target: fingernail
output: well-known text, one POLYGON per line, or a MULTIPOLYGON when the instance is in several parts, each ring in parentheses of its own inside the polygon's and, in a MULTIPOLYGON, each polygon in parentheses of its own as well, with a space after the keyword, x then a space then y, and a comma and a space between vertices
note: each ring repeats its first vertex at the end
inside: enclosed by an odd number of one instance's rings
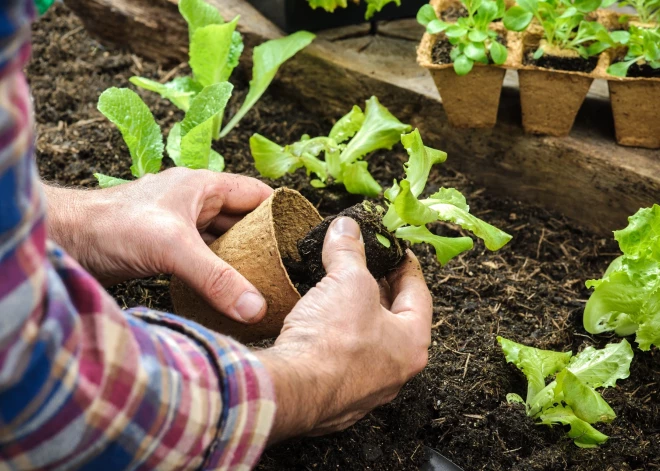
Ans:
POLYGON ((336 219, 333 223, 332 227, 332 231, 337 235, 342 236, 348 236, 353 238, 359 240, 361 236, 360 228, 358 224, 352 219, 347 217, 341 217, 336 219))
POLYGON ((260 295, 246 290, 240 297, 235 306, 235 309, 237 313, 244 321, 249 322, 258 316, 264 308, 265 302, 264 298, 260 295))

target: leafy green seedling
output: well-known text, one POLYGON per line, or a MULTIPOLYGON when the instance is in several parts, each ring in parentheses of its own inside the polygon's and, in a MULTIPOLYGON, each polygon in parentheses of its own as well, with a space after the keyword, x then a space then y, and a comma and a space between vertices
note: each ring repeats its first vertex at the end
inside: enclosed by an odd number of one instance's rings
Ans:
POLYGON ((620 44, 627 46, 627 53, 622 61, 616 62, 609 66, 607 70, 608 74, 619 77, 626 77, 631 66, 636 63, 641 65, 648 64, 652 69, 660 69, 660 27, 650 28, 643 28, 630 25, 629 32, 621 31, 617 39, 620 44))
POLYGON ((357 105, 336 123, 327 137, 312 138, 305 136, 298 142, 283 147, 258 134, 253 135, 250 140, 250 147, 258 171, 264 177, 275 179, 304 167, 309 175, 314 174, 316 178, 312 180, 311 184, 319 189, 331 184, 343 184, 349 193, 358 194, 375 197, 383 190, 369 173, 367 162, 363 160, 368 154, 381 149, 390 149, 400 141, 401 134, 411 130, 410 126, 402 123, 381 104, 375 96, 366 101, 365 112, 357 105), (325 154, 323 161, 319 158, 321 154, 325 154))
POLYGON ((612 262, 601 279, 587 281, 587 287, 595 289, 586 305, 583 320, 585 329, 592 334, 613 331, 622 337, 636 333, 636 340, 641 350, 648 351, 652 345, 660 346, 660 205, 641 209, 629 219, 628 228, 613 232, 623 254, 612 262))
MULTIPOLYGON (((313 9, 322 8, 330 13, 334 12, 337 8, 346 8, 348 5, 348 0, 307 0, 313 9)), ((397 6, 401 6, 401 0, 365 0, 367 7, 365 18, 367 20, 371 19, 375 13, 380 12, 384 6, 391 3, 395 3, 397 6)), ((355 4, 359 2, 359 0, 352 0, 355 4)))
MULTIPOLYGON (((182 122, 176 124, 168 136, 167 152, 176 165, 196 169, 208 169, 218 171, 224 170, 224 160, 221 155, 214 151, 211 146, 215 119, 223 114, 233 88, 229 81, 206 87, 193 98, 182 122)), ((99 97, 98 109, 118 127, 129 149, 132 161, 131 172, 137 179, 148 173, 157 173, 160 169, 163 156, 163 140, 160 128, 146 105, 136 93, 128 89, 110 88, 99 97)), ((94 174, 102 188, 116 186, 128 181, 100 174, 94 174)))
POLYGON ((483 240, 489 250, 496 251, 505 246, 512 239, 510 235, 470 214, 465 197, 455 188, 441 188, 428 198, 419 199, 425 188, 433 165, 445 162, 447 153, 424 146, 419 132, 416 128, 413 132, 401 136, 401 142, 409 155, 409 160, 405 166, 406 178, 400 182, 394 181, 394 185, 385 192, 388 208, 383 220, 384 226, 398 238, 414 244, 427 243, 434 247, 439 262, 444 265, 456 256, 474 247, 471 237, 460 237, 454 238, 435 235, 426 226, 432 222, 443 221, 454 223, 483 240))
POLYGON ((507 48, 498 41, 498 33, 488 27, 492 22, 503 17, 505 10, 504 0, 461 0, 467 10, 468 16, 460 18, 454 24, 445 22, 438 18, 434 8, 430 5, 423 6, 419 11, 417 17, 418 22, 426 27, 428 34, 435 34, 443 33, 453 47, 450 54, 456 73, 461 76, 468 74, 472 69, 475 62, 487 64, 491 61, 499 66, 506 62, 508 55, 507 48))
POLYGON ((527 415, 541 425, 559 424, 571 427, 567 433, 577 446, 584 448, 592 448, 606 441, 608 437, 590 425, 600 422, 611 422, 616 416, 613 410, 595 389, 600 388, 614 387, 617 380, 628 378, 633 354, 630 344, 624 339, 621 343, 608 345, 600 351, 591 346, 574 356, 571 352, 556 352, 528 347, 498 336, 499 341, 508 363, 512 363, 523 372, 528 381, 527 395, 524 400, 520 395, 513 393, 507 395, 508 402, 525 404, 527 415), (555 376, 554 380, 546 385, 546 377, 555 376))
MULTIPOLYGON (((244 47, 241 35, 236 29, 239 16, 227 23, 215 8, 202 0, 180 0, 179 11, 188 23, 189 33, 189 64, 193 73, 193 77, 181 77, 164 84, 140 77, 131 77, 131 82, 137 86, 158 93, 184 111, 188 110, 192 99, 206 87, 227 81, 238 64, 244 47)), ((242 106, 228 124, 223 127, 223 115, 217 115, 213 125, 213 138, 217 140, 227 135, 254 105, 267 89, 282 64, 312 42, 315 37, 312 33, 301 31, 289 36, 268 41, 255 48, 253 54, 253 74, 248 94, 242 106)))
POLYGON ((622 7, 629 6, 634 7, 639 17, 640 22, 648 24, 657 23, 660 19, 660 0, 623 0, 618 2, 618 6, 622 7))
POLYGON ((506 28, 513 31, 524 31, 535 18, 543 29, 542 43, 534 54, 534 59, 539 59, 550 50, 554 48, 566 51, 573 51, 585 59, 598 54, 611 47, 616 43, 618 32, 609 33, 603 25, 594 21, 585 21, 586 16, 601 7, 605 7, 615 3, 615 0, 520 0, 516 5, 506 11, 503 21, 506 28))

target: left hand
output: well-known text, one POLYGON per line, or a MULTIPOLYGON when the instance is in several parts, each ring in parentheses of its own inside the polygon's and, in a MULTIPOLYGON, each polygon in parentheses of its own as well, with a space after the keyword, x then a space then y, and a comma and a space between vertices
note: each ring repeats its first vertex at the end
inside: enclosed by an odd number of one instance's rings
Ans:
POLYGON ((194 289, 217 310, 240 322, 252 323, 260 321, 266 311, 266 304, 260 293, 241 275, 214 254, 206 245, 221 235, 271 195, 272 189, 255 179, 236 175, 181 168, 174 168, 155 175, 148 175, 130 183, 107 189, 91 191, 75 190, 45 186, 48 203, 48 236, 60 245, 103 284, 110 285, 129 279, 145 277, 163 273, 174 274, 194 289))

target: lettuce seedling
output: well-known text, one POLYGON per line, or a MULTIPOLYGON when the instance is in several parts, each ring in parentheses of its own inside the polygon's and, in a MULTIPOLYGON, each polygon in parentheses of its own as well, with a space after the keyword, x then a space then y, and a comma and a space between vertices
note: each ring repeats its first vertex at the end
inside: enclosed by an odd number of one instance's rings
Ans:
MULTIPOLYGON (((308 0, 309 4, 313 9, 322 8, 328 12, 332 13, 338 8, 346 8, 348 5, 348 0, 308 0)), ((391 3, 395 3, 397 6, 401 6, 401 0, 365 0, 367 6, 367 10, 365 16, 365 20, 371 19, 375 13, 380 12, 384 6, 391 3)), ((355 4, 359 2, 359 0, 352 0, 355 4)))
MULTIPOLYGON (((236 29, 239 16, 226 23, 216 8, 201 0, 180 0, 179 11, 188 23, 189 33, 189 64, 193 73, 193 77, 181 77, 164 84, 141 77, 132 77, 131 82, 137 86, 158 93, 183 111, 187 111, 193 98, 206 87, 227 81, 238 64, 244 47, 241 35, 236 29)), ((253 75, 248 93, 242 106, 230 122, 223 127, 223 114, 216 116, 213 125, 213 138, 216 140, 227 135, 254 105, 264 93, 274 78, 280 66, 313 41, 315 35, 305 31, 300 31, 289 36, 268 41, 253 49, 253 75)))
POLYGON ((581 57, 585 59, 596 55, 613 46, 616 42, 619 32, 609 33, 603 25, 594 21, 586 21, 584 17, 600 8, 613 4, 616 0, 519 0, 516 5, 506 11, 503 21, 506 28, 513 31, 524 31, 535 18, 543 29, 543 41, 534 54, 534 59, 539 59, 546 53, 546 49, 556 48, 563 50, 574 51, 581 57))
POLYGON ((443 221, 454 223, 483 240, 488 249, 494 251, 501 249, 512 239, 510 235, 470 214, 465 197, 455 188, 441 188, 428 198, 419 199, 425 188, 432 166, 445 161, 448 155, 441 151, 427 147, 423 143, 418 129, 401 136, 401 142, 410 156, 405 168, 406 178, 400 182, 394 181, 393 186, 384 193, 389 206, 383 218, 383 225, 398 238, 414 244, 421 243, 429 243, 435 248, 437 259, 443 266, 455 257, 473 247, 473 240, 469 237, 461 237, 453 238, 435 235, 426 227, 430 222, 443 221))
POLYGON ((629 6, 634 7, 639 17, 639 21, 646 24, 657 23, 660 19, 660 0, 624 0, 619 1, 618 6, 622 7, 629 6))
POLYGON ((438 18, 434 8, 430 5, 423 6, 419 11, 417 17, 418 22, 426 27, 428 34, 435 34, 443 33, 453 47, 450 54, 456 73, 461 76, 468 74, 476 62, 489 65, 490 61, 500 66, 506 62, 508 55, 507 48, 498 41, 498 33, 489 28, 490 23, 503 17, 505 10, 504 0, 461 0, 466 9, 469 16, 460 18, 454 23, 444 22, 438 18))
POLYGON ((652 345, 660 346, 660 206, 654 204, 654 207, 641 209, 629 219, 629 225, 625 229, 613 232, 623 254, 612 262, 601 279, 587 281, 587 287, 595 289, 586 305, 583 320, 585 329, 592 334, 613 331, 622 337, 636 333, 636 340, 641 350, 648 351, 652 345))
POLYGON ((367 162, 363 160, 368 154, 381 149, 390 149, 400 141, 402 133, 410 131, 411 127, 401 122, 388 111, 375 96, 366 101, 365 112, 357 104, 350 112, 337 121, 327 137, 312 138, 305 136, 298 142, 283 147, 258 134, 253 135, 250 140, 250 146, 257 170, 265 177, 275 179, 304 167, 309 175, 313 174, 317 177, 310 182, 317 189, 333 184, 343 184, 349 193, 375 197, 383 190, 369 172, 367 162), (319 158, 323 152, 324 160, 319 158))
MULTIPOLYGON (((227 82, 207 86, 192 99, 183 121, 174 126, 168 137, 167 152, 176 165, 194 169, 208 169, 218 171, 224 170, 224 158, 211 148, 214 127, 217 117, 222 115, 233 90, 233 86, 227 82)), ((147 106, 136 93, 128 89, 110 88, 99 97, 98 110, 118 127, 129 149, 132 161, 131 172, 137 179, 148 173, 157 173, 161 167, 164 147, 160 128, 147 106)), ((128 181, 96 173, 95 176, 102 188, 116 186, 128 181)))
POLYGON ((640 65, 648 64, 652 69, 660 69, 660 27, 650 28, 642 28, 631 25, 628 32, 621 31, 617 39, 620 44, 627 46, 627 52, 622 62, 616 62, 609 66, 607 70, 608 74, 619 77, 626 77, 631 66, 636 63, 640 65))
POLYGON ((567 433, 577 446, 584 448, 592 448, 606 441, 608 437, 590 425, 601 422, 611 422, 616 416, 613 410, 595 389, 600 388, 614 387, 617 380, 627 378, 630 374, 630 364, 634 354, 629 343, 624 339, 621 343, 608 345, 600 351, 591 346, 574 356, 571 352, 557 352, 537 349, 519 344, 505 338, 497 337, 508 363, 512 363, 523 372, 528 381, 527 395, 525 399, 514 393, 507 394, 507 402, 525 404, 527 415, 532 418, 540 425, 550 425, 559 424, 571 427, 567 433), (555 379, 546 385, 546 378, 554 375, 555 379))

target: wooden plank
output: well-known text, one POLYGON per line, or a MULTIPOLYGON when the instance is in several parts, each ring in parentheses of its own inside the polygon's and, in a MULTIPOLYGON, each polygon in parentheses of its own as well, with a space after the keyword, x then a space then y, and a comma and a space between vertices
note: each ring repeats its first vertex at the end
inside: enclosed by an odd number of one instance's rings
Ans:
MULTIPOLYGON (((561 138, 531 136, 523 134, 515 71, 507 74, 497 126, 491 130, 456 130, 448 125, 439 96, 427 72, 416 65, 414 55, 419 29, 412 21, 380 23, 378 36, 368 35, 362 26, 322 33, 315 43, 282 67, 275 84, 279 92, 288 93, 305 107, 332 116, 339 116, 354 104, 376 95, 401 118, 420 128, 428 144, 446 150, 450 156, 447 164, 465 173, 492 192, 550 207, 604 234, 625 224, 626 217, 641 207, 658 201, 660 193, 660 152, 616 146, 606 84, 596 81, 570 136, 561 138)), ((64 0, 81 17, 91 31, 105 41, 129 48, 144 56, 165 62, 186 61, 187 33, 183 22, 176 12, 176 0, 64 0)), ((264 40, 281 36, 281 31, 243 0, 211 0, 227 18, 241 14, 239 28, 246 40, 247 52, 243 55, 244 66, 250 66, 250 48, 264 40)))

